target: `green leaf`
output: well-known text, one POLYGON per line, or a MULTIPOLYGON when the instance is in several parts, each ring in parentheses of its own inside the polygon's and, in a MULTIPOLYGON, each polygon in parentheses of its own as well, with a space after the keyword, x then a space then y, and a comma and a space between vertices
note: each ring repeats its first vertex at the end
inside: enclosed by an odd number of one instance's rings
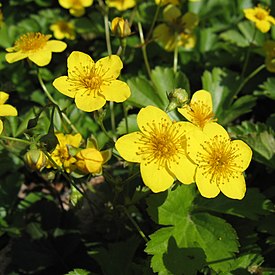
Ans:
POLYGON ((255 91, 254 95, 263 95, 274 100, 275 100, 275 79, 274 77, 270 77, 272 78, 269 78, 261 85, 258 86, 263 90, 261 91, 255 91))
POLYGON ((253 158, 257 161, 262 163, 269 167, 275 169, 275 135, 273 130, 269 127, 262 123, 257 123, 257 124, 247 121, 245 121, 240 125, 229 127, 229 131, 232 136, 243 140, 252 148, 254 153, 253 158))
POLYGON ((214 32, 213 28, 204 28, 206 29, 201 29, 200 32, 199 48, 201 53, 204 53, 209 51, 213 51, 215 48, 215 44, 217 43, 218 37, 214 32))
POLYGON ((217 272, 222 271, 222 272, 230 270, 230 266, 226 260, 233 258, 234 253, 238 251, 238 243, 236 234, 232 226, 222 219, 203 212, 196 213, 192 210, 194 201, 196 194, 194 185, 180 185, 166 193, 152 195, 147 201, 148 205, 148 212, 152 218, 162 225, 171 225, 158 230, 150 236, 150 240, 147 244, 146 253, 153 255, 151 263, 154 272, 161 274, 175 274, 194 274, 207 264, 217 272), (180 272, 177 267, 172 266, 172 262, 179 262, 183 265, 191 267, 180 272), (173 248, 177 250, 173 253, 169 253, 173 248))
POLYGON ((65 275, 88 275, 91 273, 89 271, 82 269, 73 269, 75 270, 71 271, 65 275))
MULTIPOLYGON (((137 131, 139 131, 139 129, 137 123, 137 114, 127 115, 128 131, 129 133, 137 131)), ((118 131, 116 131, 118 135, 122 135, 127 133, 126 124, 126 120, 124 117, 118 125, 117 130, 118 131)))
POLYGON ((226 41, 236 45, 240 47, 248 47, 249 45, 249 43, 245 37, 239 32, 235 30, 229 30, 220 34, 220 37, 226 41))

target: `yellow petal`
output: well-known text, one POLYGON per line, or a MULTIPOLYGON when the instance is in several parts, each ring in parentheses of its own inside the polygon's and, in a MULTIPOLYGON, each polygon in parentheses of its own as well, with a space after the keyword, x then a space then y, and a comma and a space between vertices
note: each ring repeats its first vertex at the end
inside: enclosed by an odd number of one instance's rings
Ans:
POLYGON ((156 41, 159 42, 162 47, 167 51, 173 51, 175 48, 177 44, 177 35, 173 32, 171 28, 170 28, 165 24, 160 24, 154 29, 153 36, 156 41))
POLYGON ((268 21, 264 20, 260 20, 256 21, 256 27, 263 33, 265 33, 269 31, 271 27, 271 25, 268 21))
POLYGON ((65 42, 61 41, 54 40, 50 40, 50 42, 49 40, 44 48, 46 50, 53 52, 62 52, 66 49, 67 45, 65 42))
POLYGON ((123 68, 123 64, 119 56, 115 55, 112 55, 102 58, 96 62, 95 66, 100 75, 102 75, 102 79, 108 81, 116 79, 120 74, 121 69, 123 68))
POLYGON ((200 90, 196 92, 192 95, 191 103, 195 103, 200 102, 203 104, 204 104, 210 108, 212 110, 213 110, 212 99, 211 93, 205 90, 200 90))
POLYGON ((0 116, 17 116, 18 114, 16 108, 8 104, 3 104, 5 105, 1 105, 0 108, 0 116))
POLYGON ((141 109, 138 114, 137 117, 137 122, 138 126, 141 131, 147 133, 145 132, 150 131, 150 126, 151 128, 152 123, 162 125, 164 122, 167 126, 172 124, 172 122, 169 116, 162 110, 156 107, 152 106, 148 106, 146 107, 141 109))
POLYGON ((142 160, 142 155, 140 154, 136 154, 141 150, 139 149, 140 145, 140 141, 139 141, 142 134, 139 132, 134 132, 129 134, 128 134, 121 137, 116 141, 115 146, 121 157, 130 162, 141 162, 142 160))
POLYGON ((152 191, 156 193, 161 192, 166 190, 173 184, 174 180, 174 175, 167 170, 166 168, 162 167, 161 167, 153 162, 149 163, 151 164, 147 164, 141 163, 140 167, 141 173, 142 178, 145 185, 149 187, 152 191))
POLYGON ((188 33, 192 32, 194 29, 198 24, 199 20, 198 15, 195 14, 191 12, 188 12, 184 14, 181 19, 181 22, 184 27, 185 31, 188 33))
POLYGON ((119 80, 115 80, 108 83, 110 84, 105 86, 103 84, 101 87, 101 93, 105 98, 106 100, 111 101, 118 102, 122 102, 126 100, 131 94, 129 86, 124 82, 119 80))
POLYGON ((68 81, 68 77, 66 76, 63 76, 59 77, 53 81, 53 86, 61 93, 69 97, 74 98, 76 93, 76 91, 72 85, 71 82, 68 81))
POLYGON ((250 147, 247 144, 240 140, 235 140, 230 143, 231 148, 238 150, 237 151, 237 157, 235 157, 234 161, 236 165, 236 166, 240 167, 241 171, 241 172, 245 170, 246 170, 250 163, 252 156, 252 151, 250 147))
POLYGON ((207 198, 213 198, 217 196, 220 192, 220 190, 218 186, 214 183, 212 183, 210 182, 211 176, 210 174, 205 175, 202 169, 198 167, 196 171, 195 180, 196 180, 196 184, 201 195, 207 198))
POLYGON ((9 94, 8 94, 4 92, 0 91, 0 105, 4 104, 8 99, 9 98, 9 94))
POLYGON ((72 135, 70 134, 66 135, 66 140, 67 144, 69 144, 77 148, 78 148, 82 140, 82 138, 81 134, 77 133, 78 134, 72 135))
POLYGON ((219 136, 229 139, 230 138, 228 133, 222 126, 217 123, 213 123, 215 122, 206 124, 203 130, 204 133, 210 138, 212 138, 218 135, 219 136))
POLYGON ((181 13, 180 9, 175 6, 171 4, 170 4, 164 8, 163 13, 163 17, 165 21, 171 22, 178 18, 180 15, 181 17, 181 13))
POLYGON ((7 62, 9 63, 13 63, 26 58, 28 57, 28 54, 24 53, 23 54, 20 50, 19 52, 9 53, 7 53, 5 57, 7 62))
POLYGON ((67 9, 69 9, 72 5, 72 1, 64 0, 58 0, 60 5, 64 8, 67 9))
POLYGON ((77 51, 73 51, 69 56, 67 61, 68 67, 68 71, 69 77, 74 78, 74 76, 73 72, 71 77, 71 72, 77 70, 79 75, 86 75, 87 68, 91 69, 94 65, 94 62, 92 58, 88 55, 82 52, 77 51))
POLYGON ((246 191, 246 188, 244 176, 240 173, 237 178, 236 176, 233 178, 231 177, 225 180, 223 184, 220 184, 219 187, 222 193, 226 196, 233 199, 237 199, 241 200, 244 196, 246 191))
POLYGON ((83 7, 79 7, 81 8, 73 8, 69 9, 70 14, 76 17, 80 17, 85 14, 85 8, 83 7))
POLYGON ((85 7, 88 7, 92 5, 93 4, 93 0, 80 0, 81 4, 85 7))
POLYGON ((3 123, 1 119, 0 121, 0 135, 2 133, 3 129, 3 123))
POLYGON ((178 162, 171 162, 169 166, 169 168, 179 181, 185 184, 190 184, 194 182, 195 180, 195 171, 197 166, 186 157, 182 155, 178 162))
POLYGON ((92 95, 86 95, 81 93, 77 93, 75 97, 75 101, 77 108, 78 108, 83 111, 87 112, 91 112, 97 110, 98 110, 104 106, 106 102, 105 98, 101 96, 97 96, 95 97, 92 95))
POLYGON ((49 51, 40 51, 32 54, 29 54, 28 58, 34 63, 39 66, 45 66, 49 64, 51 60, 52 56, 52 53, 49 51))

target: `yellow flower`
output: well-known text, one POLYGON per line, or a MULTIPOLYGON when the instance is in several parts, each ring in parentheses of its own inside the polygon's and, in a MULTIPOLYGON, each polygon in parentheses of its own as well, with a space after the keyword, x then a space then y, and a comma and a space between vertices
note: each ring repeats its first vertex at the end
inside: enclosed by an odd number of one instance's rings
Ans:
POLYGON ((196 41, 195 37, 192 33, 194 29, 197 25, 199 20, 197 15, 191 12, 188 12, 182 16, 180 9, 173 5, 169 4, 170 5, 166 6, 163 12, 164 23, 160 24, 154 29, 153 36, 156 41, 167 51, 173 51, 177 47, 181 46, 187 48, 185 49, 190 49, 194 47, 196 41))
POLYGON ((267 70, 271 72, 275 72, 275 41, 274 41, 269 40, 265 42, 263 48, 264 46, 265 56, 266 54, 265 62, 267 70))
POLYGON ((75 38, 75 29, 73 24, 72 23, 61 20, 51 25, 49 29, 53 31, 53 34, 56 39, 61 39, 59 40, 66 38, 72 40, 76 39, 75 38))
POLYGON ((271 26, 275 24, 275 18, 269 15, 270 11, 270 10, 264 8, 260 5, 259 5, 256 7, 252 8, 244 9, 244 13, 246 18, 253 22, 255 22, 257 28, 263 33, 265 33, 269 31, 271 27, 271 26))
POLYGON ((84 173, 101 174, 102 172, 102 168, 103 164, 107 162, 110 159, 111 153, 109 150, 101 152, 95 148, 85 148, 78 152, 76 155, 77 160, 76 165, 79 170, 84 173))
POLYGON ((212 198, 217 196, 221 192, 229 198, 237 199, 241 199, 245 196, 246 188, 245 181, 243 173, 249 165, 252 156, 252 152, 249 146, 242 141, 238 140, 231 141, 229 135, 223 127, 216 123, 210 123, 205 125, 203 130, 197 128, 191 133, 187 139, 187 152, 189 156, 197 165, 195 180, 201 195, 207 198, 212 198))
POLYGON ((36 171, 41 171, 47 165, 48 161, 47 157, 44 153, 44 152, 38 149, 31 149, 24 155, 24 159, 26 164, 31 170, 36 171))
MULTIPOLYGON (((6 104, 4 103, 8 100, 9 96, 7 93, 0 91, 0 117, 5 116, 17 116, 18 114, 16 108, 8 104, 6 104)), ((0 134, 2 133, 3 129, 3 123, 1 119, 0 120, 0 134)))
POLYGON ((123 11, 131 8, 135 6, 136 5, 136 1, 134 0, 108 0, 107 3, 107 4, 109 7, 113 7, 119 10, 119 11, 123 11))
POLYGON ((178 111, 188 120, 197 126, 203 129, 206 124, 211 122, 215 122, 212 104, 212 99, 211 94, 207 91, 203 90, 199 90, 193 94, 192 98, 190 103, 185 105, 181 108, 178 108, 178 111))
POLYGON ((111 25, 111 27, 112 33, 116 35, 121 38, 129 36, 131 33, 131 29, 128 20, 124 20, 124 19, 120 17, 116 17, 112 20, 111 25))
POLYGON ((85 12, 85 7, 88 7, 92 5, 93 4, 93 0, 58 0, 60 5, 64 8, 67 9, 69 9, 70 14, 71 14, 74 16, 78 17, 82 16, 85 12))
MULTIPOLYGON (((54 150, 51 154, 51 157, 56 164, 60 167, 62 167, 65 171, 69 173, 73 171, 75 167, 74 165, 76 161, 76 158, 70 154, 69 148, 71 147, 78 148, 80 145, 82 138, 82 137, 79 133, 74 135, 70 134, 57 133, 55 134, 59 142, 54 150)), ((56 168, 54 164, 50 163, 47 167, 49 168, 51 167, 56 168)))
POLYGON ((116 79, 119 75, 122 68, 123 64, 119 56, 113 55, 103 58, 102 58, 95 63, 90 56, 81 52, 73 51, 68 58, 68 76, 62 76, 54 80, 53 85, 57 90, 65 95, 75 99, 76 106, 81 110, 88 112, 92 112, 101 108, 105 105, 107 99, 109 101, 121 102, 125 101, 130 95, 130 87, 124 82, 116 79))
POLYGON ((165 5, 169 4, 178 5, 180 4, 179 0, 155 0, 155 3, 158 5, 165 5))
POLYGON ((186 146, 186 133, 196 127, 188 122, 179 122, 173 123, 167 114, 163 111, 153 106, 147 106, 146 108, 142 108, 138 114, 137 121, 140 131, 131 133, 121 137, 117 141, 115 145, 116 149, 125 160, 132 162, 136 162, 140 163, 141 176, 145 184, 154 192, 160 192, 169 188, 173 183, 176 178, 184 184, 189 184, 194 182, 194 175, 196 166, 188 159, 185 152, 186 146))
POLYGON ((19 38, 15 43, 14 47, 8 48, 6 49, 9 53, 6 54, 6 61, 9 63, 13 63, 20 60, 27 58, 39 66, 45 66, 49 64, 51 60, 52 56, 52 52, 60 52, 64 51, 67 46, 65 42, 54 40, 49 40, 51 37, 51 35, 45 35, 38 32, 36 33, 28 33, 21 36, 19 38))

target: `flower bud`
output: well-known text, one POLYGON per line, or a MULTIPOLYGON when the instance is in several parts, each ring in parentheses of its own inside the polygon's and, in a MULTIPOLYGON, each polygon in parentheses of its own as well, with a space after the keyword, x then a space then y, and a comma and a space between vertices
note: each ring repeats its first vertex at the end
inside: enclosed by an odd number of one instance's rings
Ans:
POLYGON ((24 155, 24 159, 27 166, 33 171, 41 171, 47 164, 48 159, 47 158, 45 154, 41 150, 37 149, 31 149, 24 155))
POLYGON ((128 20, 124 20, 124 19, 120 17, 117 17, 113 19, 111 25, 111 29, 112 33, 121 38, 123 38, 129 36, 131 33, 131 29, 128 20))
POLYGON ((167 112, 169 112, 173 110, 178 107, 182 107, 188 102, 189 98, 189 96, 185 89, 178 88, 169 93, 168 98, 170 103, 166 109, 167 112))

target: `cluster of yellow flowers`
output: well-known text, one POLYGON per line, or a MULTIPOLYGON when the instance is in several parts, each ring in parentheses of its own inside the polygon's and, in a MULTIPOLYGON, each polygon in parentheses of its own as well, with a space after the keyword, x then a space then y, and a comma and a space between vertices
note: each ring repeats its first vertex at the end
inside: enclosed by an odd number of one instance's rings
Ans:
POLYGON ((119 138, 116 143, 116 148, 122 157, 127 161, 140 163, 140 169, 142 178, 145 184, 154 192, 160 192, 169 188, 173 183, 175 179, 185 184, 189 184, 196 182, 201 195, 208 198, 212 198, 218 195, 220 191, 228 197, 236 199, 241 199, 245 196, 246 187, 243 172, 248 166, 251 160, 252 155, 252 151, 243 141, 237 140, 231 141, 230 137, 225 129, 215 121, 212 109, 212 101, 211 94, 203 89, 194 93, 191 102, 178 110, 189 122, 172 122, 168 114, 154 106, 148 106, 140 110, 137 117, 137 123, 140 131, 128 134, 119 138))

